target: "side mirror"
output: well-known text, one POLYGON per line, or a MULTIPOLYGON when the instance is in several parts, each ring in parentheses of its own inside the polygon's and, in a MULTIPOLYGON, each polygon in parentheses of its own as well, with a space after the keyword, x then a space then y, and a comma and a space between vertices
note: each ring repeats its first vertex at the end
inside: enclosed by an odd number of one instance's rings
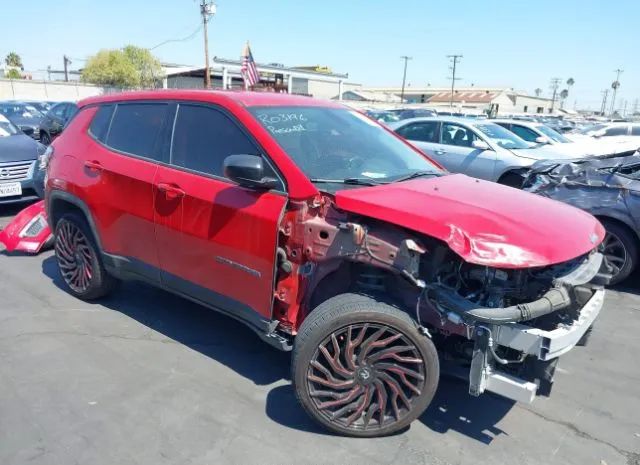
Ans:
POLYGON ((472 147, 479 150, 490 150, 490 146, 484 141, 479 139, 477 139, 472 142, 472 147))
POLYGON ((550 141, 547 137, 543 136, 540 136, 535 139, 536 144, 537 143, 542 144, 549 144, 550 142, 550 141))
POLYGON ((230 179, 245 187, 259 189, 263 189, 267 190, 276 187, 278 183, 276 179, 264 176, 264 162, 262 157, 254 155, 246 155, 231 155, 225 158, 223 165, 225 176, 230 179))

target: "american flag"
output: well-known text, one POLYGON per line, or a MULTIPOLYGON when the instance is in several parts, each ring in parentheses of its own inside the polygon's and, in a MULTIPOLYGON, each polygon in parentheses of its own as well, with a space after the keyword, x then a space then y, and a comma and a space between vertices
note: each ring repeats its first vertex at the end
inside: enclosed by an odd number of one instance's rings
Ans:
POLYGON ((260 81, 260 76, 258 71, 249 46, 248 41, 244 50, 243 56, 243 60, 241 69, 241 73, 245 84, 245 88, 249 88, 252 87, 260 81))

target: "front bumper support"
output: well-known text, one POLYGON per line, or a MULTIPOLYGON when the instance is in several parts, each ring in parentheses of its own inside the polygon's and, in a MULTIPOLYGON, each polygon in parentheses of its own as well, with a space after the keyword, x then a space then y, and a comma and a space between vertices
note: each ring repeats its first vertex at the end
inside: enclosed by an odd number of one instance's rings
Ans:
POLYGON ((492 345, 508 347, 534 357, 542 363, 552 361, 575 347, 593 324, 603 306, 605 292, 603 288, 595 291, 593 295, 582 308, 578 319, 570 325, 562 326, 550 331, 535 328, 519 323, 500 325, 495 325, 491 329, 481 326, 476 327, 475 334, 475 346, 469 376, 469 391, 471 395, 478 396, 486 390, 520 402, 531 403, 539 390, 539 386, 535 383, 518 378, 495 368, 496 364, 491 362, 488 348, 492 345))

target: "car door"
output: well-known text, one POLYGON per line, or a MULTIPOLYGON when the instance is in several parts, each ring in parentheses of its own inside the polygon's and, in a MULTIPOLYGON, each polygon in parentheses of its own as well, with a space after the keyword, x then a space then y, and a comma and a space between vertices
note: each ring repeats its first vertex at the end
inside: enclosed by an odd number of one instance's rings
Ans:
POLYGON ((80 190, 93 215, 104 251, 126 271, 154 281, 160 281, 159 265, 155 239, 153 184, 159 162, 163 162, 168 155, 168 127, 172 122, 170 105, 165 102, 131 102, 103 105, 97 110, 88 130, 89 143, 78 156, 82 161, 82 173, 80 190))
POLYGON ((468 126, 454 122, 442 122, 440 133, 440 142, 435 148, 434 153, 436 160, 442 164, 450 171, 456 173, 462 173, 470 176, 488 180, 492 180, 495 166, 496 156, 496 152, 490 149, 485 150, 476 148, 472 145, 475 140, 484 140, 468 126))
POLYGON ((245 319, 271 317, 278 227, 287 200, 283 182, 277 191, 262 191, 241 187, 224 177, 223 162, 227 156, 235 154, 263 154, 244 128, 222 108, 185 102, 178 105, 171 143, 170 166, 159 168, 154 184, 156 240, 164 285, 187 296, 245 319))
POLYGON ((439 133, 439 123, 436 121, 420 121, 416 122, 410 123, 396 130, 396 133, 410 142, 429 156, 435 158, 434 153, 439 133))

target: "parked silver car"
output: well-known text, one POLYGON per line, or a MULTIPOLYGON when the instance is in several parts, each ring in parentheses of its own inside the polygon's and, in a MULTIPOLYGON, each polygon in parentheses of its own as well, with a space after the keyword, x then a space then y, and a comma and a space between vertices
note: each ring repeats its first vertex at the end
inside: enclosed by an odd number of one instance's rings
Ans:
POLYGON ((572 160, 580 157, 572 153, 565 153, 545 144, 529 143, 503 127, 489 121, 450 117, 435 117, 431 118, 416 118, 388 124, 390 128, 426 153, 451 172, 462 173, 478 178, 498 182, 516 187, 520 187, 529 167, 539 160, 572 160))

